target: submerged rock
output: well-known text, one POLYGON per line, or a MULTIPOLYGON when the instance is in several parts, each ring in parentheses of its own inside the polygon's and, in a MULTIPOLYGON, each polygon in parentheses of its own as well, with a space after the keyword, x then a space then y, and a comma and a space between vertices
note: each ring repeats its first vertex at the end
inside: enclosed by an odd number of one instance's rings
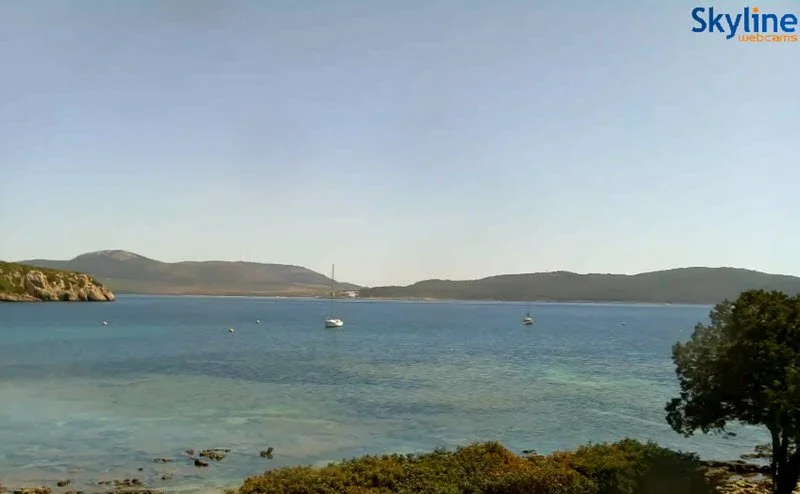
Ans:
POLYGON ((153 459, 153 462, 160 463, 166 463, 171 462, 174 460, 167 458, 157 458, 153 459))
POLYGON ((261 457, 265 457, 269 459, 272 459, 273 455, 272 456, 273 451, 273 447, 270 447, 265 450, 263 450, 259 453, 261 457))
POLYGON ((217 461, 220 461, 226 457, 226 453, 230 451, 229 449, 208 449, 200 452, 198 456, 202 457, 217 461))
POLYGON ((107 491, 107 494, 162 494, 162 491, 154 489, 120 489, 112 491, 107 491))
POLYGON ((209 465, 208 463, 200 459, 194 459, 194 465, 197 467, 208 467, 209 465))
POLYGON ((71 480, 67 479, 65 480, 61 480, 57 482, 57 486, 59 487, 63 487, 69 485, 71 482, 71 480))

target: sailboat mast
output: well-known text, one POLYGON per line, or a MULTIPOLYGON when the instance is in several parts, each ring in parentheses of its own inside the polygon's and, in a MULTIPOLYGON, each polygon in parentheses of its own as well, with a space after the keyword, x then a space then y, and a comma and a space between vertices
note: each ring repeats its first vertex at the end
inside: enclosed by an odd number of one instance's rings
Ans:
POLYGON ((331 277, 330 290, 329 299, 330 297, 329 307, 329 311, 332 318, 333 315, 333 309, 334 287, 335 265, 332 264, 331 277))

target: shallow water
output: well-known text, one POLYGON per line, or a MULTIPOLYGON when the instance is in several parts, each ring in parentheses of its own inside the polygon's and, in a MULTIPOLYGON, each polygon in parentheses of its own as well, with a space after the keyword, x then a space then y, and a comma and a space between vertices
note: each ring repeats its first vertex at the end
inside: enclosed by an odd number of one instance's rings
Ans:
POLYGON ((526 306, 508 303, 346 301, 335 305, 346 326, 340 331, 321 328, 329 304, 321 300, 195 297, 123 297, 111 304, 0 304, 0 481, 10 486, 39 484, 69 477, 74 482, 66 489, 91 491, 98 480, 137 477, 167 492, 205 492, 239 484, 244 477, 283 465, 316 464, 367 453, 410 452, 496 439, 515 451, 532 448, 544 453, 593 441, 615 441, 625 436, 655 440, 665 446, 695 451, 708 458, 733 459, 765 438, 760 430, 744 429, 735 440, 714 436, 685 439, 670 430, 664 420, 663 404, 677 392, 669 350, 675 341, 688 338, 696 322, 706 320, 710 307, 606 304, 533 304, 536 326, 526 328, 519 323, 526 306), (228 458, 204 470, 189 464, 184 449, 232 448, 228 458), (269 446, 276 448, 272 461, 257 453, 269 446), (154 464, 154 457, 176 458, 174 463, 154 464), (158 479, 163 471, 176 474, 172 481, 158 479))

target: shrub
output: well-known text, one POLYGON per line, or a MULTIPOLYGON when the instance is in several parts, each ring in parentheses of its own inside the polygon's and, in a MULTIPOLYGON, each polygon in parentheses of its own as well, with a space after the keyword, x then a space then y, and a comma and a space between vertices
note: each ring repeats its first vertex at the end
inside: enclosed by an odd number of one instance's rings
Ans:
POLYGON ((678 452, 663 448, 652 442, 643 443, 630 439, 625 439, 619 442, 583 446, 572 452, 560 452, 550 456, 551 460, 563 463, 596 482, 599 494, 671 494, 679 492, 683 494, 705 494, 714 492, 714 485, 705 477, 705 470, 698 457, 693 454, 678 452))
POLYGON ((586 445, 571 452, 557 452, 549 456, 519 457, 496 442, 475 444, 452 451, 437 450, 429 454, 368 456, 344 461, 321 468, 303 467, 281 468, 246 479, 241 488, 227 494, 418 494, 711 494, 714 488, 704 475, 704 470, 697 456, 664 449, 654 444, 627 439, 613 444, 586 445))

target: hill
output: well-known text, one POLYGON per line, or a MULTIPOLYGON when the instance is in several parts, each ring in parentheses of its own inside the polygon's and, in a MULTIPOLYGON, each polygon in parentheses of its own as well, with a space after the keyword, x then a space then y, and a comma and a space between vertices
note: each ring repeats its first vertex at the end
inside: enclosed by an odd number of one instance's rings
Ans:
POLYGON ((714 304, 726 298, 733 299, 742 291, 750 289, 776 289, 792 294, 800 293, 800 277, 764 273, 745 269, 692 267, 642 273, 634 275, 606 274, 580 274, 563 271, 540 273, 499 275, 476 280, 455 281, 445 280, 426 280, 407 286, 387 286, 362 289, 358 296, 364 298, 419 298, 477 300, 534 301, 571 301, 683 303, 714 304))
MULTIPOLYGON (((39 259, 20 261, 26 264, 55 269, 79 271, 91 274, 118 293, 190 295, 312 296, 328 294, 330 284, 330 278, 306 268, 289 265, 247 262, 207 261, 162 262, 123 250, 105 250, 80 255, 70 260, 53 260, 39 259)), ((357 290, 359 286, 347 283, 336 283, 337 290, 357 290)))
POLYGON ((0 261, 0 301, 11 302, 34 301, 112 301, 116 299, 113 293, 92 277, 78 272, 41 268, 24 264, 4 262, 0 261))

